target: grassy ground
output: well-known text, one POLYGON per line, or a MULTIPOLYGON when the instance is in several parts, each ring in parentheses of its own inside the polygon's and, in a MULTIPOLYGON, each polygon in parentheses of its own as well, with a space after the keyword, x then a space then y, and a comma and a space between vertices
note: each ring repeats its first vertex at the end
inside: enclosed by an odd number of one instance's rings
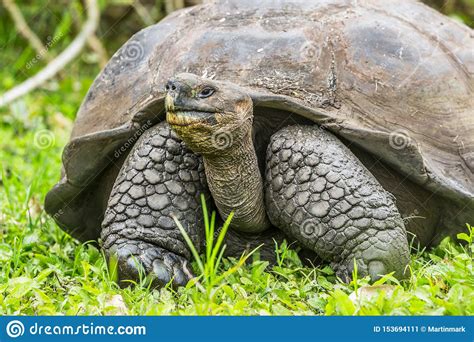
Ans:
POLYGON ((309 315, 316 314, 339 315, 410 315, 427 314, 474 315, 473 232, 466 231, 465 239, 471 242, 462 247, 458 242, 445 240, 437 249, 413 254, 411 264, 413 278, 400 284, 388 278, 373 286, 367 286, 367 279, 359 279, 349 284, 340 283, 329 268, 312 269, 303 267, 295 252, 279 245, 280 262, 272 268, 266 268, 266 263, 261 261, 243 264, 236 260, 225 260, 209 282, 205 279, 175 292, 170 289, 151 290, 141 286, 120 290, 109 274, 102 253, 90 244, 81 245, 62 232, 45 214, 42 207, 44 195, 58 179, 60 167, 60 153, 68 138, 74 114, 92 79, 83 75, 80 80, 65 79, 34 93, 7 110, 0 118, 0 160, 1 164, 0 203, 0 314, 223 314, 240 315, 254 314, 309 315))

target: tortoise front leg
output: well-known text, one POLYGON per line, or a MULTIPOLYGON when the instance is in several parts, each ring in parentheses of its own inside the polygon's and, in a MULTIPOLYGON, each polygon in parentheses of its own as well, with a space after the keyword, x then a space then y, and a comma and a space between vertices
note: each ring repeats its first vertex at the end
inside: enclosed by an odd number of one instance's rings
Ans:
POLYGON ((199 205, 199 194, 208 192, 201 158, 186 148, 182 142, 169 127, 167 123, 160 123, 145 132, 138 140, 125 161, 112 189, 102 227, 102 246, 108 258, 113 255, 117 257, 119 278, 122 286, 127 285, 127 280, 139 280, 140 273, 151 276, 154 286, 163 286, 171 280, 174 285, 185 285, 191 275, 185 264, 192 258, 184 240, 170 214, 175 214, 190 236, 195 246, 199 248, 203 242, 202 210, 199 205))
POLYGON ((395 205, 393 196, 383 189, 375 178, 352 153, 346 146, 333 135, 315 126, 291 126, 283 129, 273 135, 267 150, 266 169, 266 204, 270 221, 290 236, 298 240, 301 245, 314 251, 323 259, 331 263, 342 278, 348 280, 353 270, 354 258, 357 262, 359 275, 369 275, 374 280, 387 273, 394 272, 396 277, 402 278, 407 274, 406 267, 409 261, 409 250, 404 223, 395 205))

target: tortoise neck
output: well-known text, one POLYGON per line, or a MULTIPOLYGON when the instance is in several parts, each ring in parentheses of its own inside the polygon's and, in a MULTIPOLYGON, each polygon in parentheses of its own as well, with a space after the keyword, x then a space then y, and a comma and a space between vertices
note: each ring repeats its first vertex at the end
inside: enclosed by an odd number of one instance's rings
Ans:
MULTIPOLYGON (((208 185, 218 210, 222 218, 226 219, 231 212, 234 211, 234 216, 231 225, 232 228, 238 231, 250 233, 260 232, 270 227, 270 223, 266 214, 263 191, 263 183, 258 164, 256 152, 252 140, 252 126, 250 121, 249 127, 239 137, 238 141, 234 141, 231 147, 214 154, 203 156, 204 164, 208 185)), ((233 132, 230 136, 237 136, 237 133, 233 132)))

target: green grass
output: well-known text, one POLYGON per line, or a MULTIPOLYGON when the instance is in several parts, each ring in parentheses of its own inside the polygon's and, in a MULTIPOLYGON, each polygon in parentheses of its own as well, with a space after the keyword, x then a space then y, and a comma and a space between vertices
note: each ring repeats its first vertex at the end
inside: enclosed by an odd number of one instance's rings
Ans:
MULTIPOLYGON (((460 237, 468 243, 462 246, 458 241, 444 240, 441 245, 433 250, 414 254, 411 262, 412 278, 400 284, 388 277, 373 286, 368 286, 368 279, 358 279, 350 284, 338 282, 329 266, 315 269, 304 267, 295 252, 284 244, 278 247, 278 263, 273 267, 246 254, 240 260, 220 258, 219 239, 211 241, 210 247, 194 266, 197 274, 202 274, 201 278, 176 291, 169 288, 154 290, 144 287, 119 289, 109 273, 102 253, 90 244, 80 244, 61 231, 43 211, 43 197, 59 177, 61 151, 68 138, 74 112, 92 79, 86 79, 76 84, 76 91, 70 91, 68 80, 57 84, 62 96, 55 91, 39 91, 23 100, 0 117, 0 159, 1 165, 0 202, 0 314, 161 314, 296 315, 414 315, 427 314, 474 315, 473 230, 460 237), (244 263, 247 257, 253 262, 244 263)), ((213 237, 213 218, 206 222, 209 240, 213 237)))

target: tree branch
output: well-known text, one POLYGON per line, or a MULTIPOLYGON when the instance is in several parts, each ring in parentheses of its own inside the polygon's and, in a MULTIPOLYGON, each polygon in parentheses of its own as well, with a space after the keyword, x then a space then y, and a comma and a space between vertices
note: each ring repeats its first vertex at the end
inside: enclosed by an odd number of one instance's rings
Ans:
POLYGON ((96 34, 93 34, 88 38, 87 43, 92 50, 97 54, 98 58, 98 63, 101 69, 103 69, 106 65, 109 59, 107 52, 105 48, 100 40, 97 36, 96 34))
POLYGON ((30 28, 26 22, 20 10, 16 4, 13 0, 3 0, 4 6, 9 13, 14 23, 16 28, 23 37, 27 40, 37 53, 45 58, 48 62, 52 59, 46 48, 38 37, 30 28))
POLYGON ((150 14, 149 14, 147 9, 143 6, 139 0, 135 0, 132 4, 132 6, 136 12, 142 20, 143 21, 145 25, 149 26, 154 24, 154 21, 150 14))
MULTIPOLYGON (((88 45, 91 49, 98 57, 98 63, 101 69, 103 69, 107 63, 109 59, 108 54, 102 43, 95 33, 88 37, 87 42, 88 45)), ((76 6, 71 6, 71 10, 74 26, 80 31, 82 24, 81 16, 76 6)))
POLYGON ((167 14, 168 14, 178 9, 184 8, 185 7, 184 0, 165 0, 165 10, 167 14))
POLYGON ((54 59, 42 70, 32 77, 0 96, 0 107, 4 106, 25 95, 42 84, 49 79, 53 77, 79 54, 85 45, 90 36, 94 34, 99 22, 99 10, 96 0, 86 0, 87 13, 88 17, 81 31, 78 35, 66 49, 54 59))

